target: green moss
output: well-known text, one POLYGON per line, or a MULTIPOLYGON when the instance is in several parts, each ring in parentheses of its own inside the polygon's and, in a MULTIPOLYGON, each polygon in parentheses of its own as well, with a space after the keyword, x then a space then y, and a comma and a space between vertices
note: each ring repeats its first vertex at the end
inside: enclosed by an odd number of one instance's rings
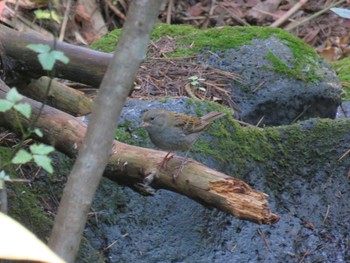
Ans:
POLYGON ((121 142, 122 142, 126 143, 131 141, 132 140, 132 136, 131 132, 128 131, 129 123, 131 122, 126 121, 125 124, 119 126, 115 133, 115 139, 121 142))
POLYGON ((110 211, 107 213, 101 213, 96 222, 96 217, 90 217, 89 220, 90 226, 94 228, 98 228, 101 223, 105 223, 109 225, 117 225, 119 218, 119 213, 123 212, 129 201, 128 199, 122 191, 120 187, 115 183, 106 178, 102 178, 99 186, 98 193, 95 198, 93 205, 93 211, 110 211))
POLYGON ((115 139, 121 142, 126 143, 132 145, 141 146, 145 140, 145 139, 149 137, 145 129, 137 127, 135 127, 135 124, 130 121, 125 121, 124 123, 119 125, 115 133, 115 139))
POLYGON ((211 157, 220 163, 227 164, 234 164, 237 174, 241 174, 248 167, 250 162, 259 163, 263 163, 271 159, 273 155, 273 149, 269 143, 269 138, 258 128, 253 127, 245 128, 240 127, 237 123, 233 121, 231 116, 226 116, 226 120, 215 120, 208 131, 208 133, 212 136, 210 141, 201 139, 194 145, 193 150, 195 152, 200 152, 200 153, 211 157))
MULTIPOLYGON (((295 57, 301 59, 307 57, 314 58, 318 57, 313 48, 298 38, 278 28, 254 27, 229 27, 213 28, 205 30, 196 29, 190 26, 178 25, 156 24, 152 32, 151 38, 154 40, 167 36, 176 37, 176 41, 177 45, 176 49, 173 53, 168 53, 169 57, 171 54, 174 56, 193 55, 205 48, 210 47, 212 51, 219 50, 225 50, 229 48, 237 48, 246 44, 251 44, 252 39, 266 39, 272 36, 274 36, 285 41, 287 46, 290 47, 295 57)), ((90 48, 100 50, 105 52, 109 52, 114 50, 115 45, 121 34, 121 28, 113 31, 103 38, 93 43, 90 48), (111 46, 113 47, 111 51, 111 46)))
MULTIPOLYGON (((22 224, 30 230, 34 232, 40 238, 45 242, 52 227, 52 221, 46 213, 36 193, 34 187, 29 185, 25 183, 20 183, 15 182, 11 183, 7 183, 8 200, 9 208, 9 215, 22 224)), ((11 155, 12 149, 4 147, 0 147, 0 160, 4 161, 8 161, 9 156, 11 155)), ((5 168, 7 174, 9 174, 11 179, 16 179, 20 177, 12 165, 5 168)))
POLYGON ((331 63, 331 64, 340 80, 346 82, 350 82, 350 57, 348 57, 341 60, 334 62, 331 63))
MULTIPOLYGON (((341 82, 346 82, 350 83, 350 57, 348 57, 341 60, 334 62, 330 63, 337 74, 337 75, 341 82)), ((346 86, 343 86, 343 89, 344 93, 342 94, 342 98, 345 100, 350 100, 350 87, 346 86)))
POLYGON ((114 52, 117 44, 118 39, 120 38, 121 34, 122 31, 118 29, 113 31, 96 41, 91 44, 90 47, 91 49, 95 50, 109 53, 114 52))
MULTIPOLYGON (((272 51, 269 51, 267 55, 267 59, 273 64, 273 68, 269 68, 269 69, 279 73, 282 74, 288 75, 292 78, 296 78, 305 81, 309 82, 312 81, 319 79, 319 78, 320 77, 315 74, 311 74, 310 72, 315 70, 310 70, 307 75, 303 70, 304 64, 301 63, 295 64, 295 67, 290 67, 276 56, 272 51)), ((308 63, 308 65, 313 65, 309 63, 308 63)))
POLYGON ((185 36, 196 33, 199 30, 189 25, 173 25, 158 23, 160 24, 155 24, 154 28, 151 35, 151 39, 153 40, 157 40, 165 36, 175 37, 185 36))
POLYGON ((12 152, 12 150, 6 147, 4 147, 0 146, 0 166, 4 165, 9 162, 10 157, 12 152))
POLYGON ((76 263, 92 263, 90 262, 99 263, 104 263, 105 261, 103 254, 103 252, 100 252, 94 248, 92 246, 88 240, 83 236, 81 242, 78 253, 76 261, 76 263))
MULTIPOLYGON (((312 162, 312 163, 316 162, 320 164, 326 164, 332 161, 336 166, 338 156, 335 153, 336 149, 335 149, 329 145, 337 145, 337 143, 343 139, 344 135, 349 130, 349 121, 345 119, 340 119, 336 121, 328 119, 317 119, 308 121, 308 127, 303 128, 300 124, 296 124, 266 129, 263 130, 271 138, 274 149, 274 154, 271 160, 275 160, 276 164, 281 166, 281 168, 287 168, 292 164, 297 172, 300 166, 301 170, 308 166, 308 163, 312 162), (268 134, 269 130, 278 135, 279 136, 273 138, 268 134), (321 138, 327 138, 326 144, 321 138)), ((299 170, 300 174, 304 174, 304 171, 299 170)))
MULTIPOLYGON (((265 169, 273 174, 276 169, 289 169, 291 165, 298 171, 303 174, 302 167, 307 167, 309 162, 315 162, 316 159, 320 164, 329 162, 329 156, 334 156, 335 149, 329 147, 332 143, 326 143, 320 138, 330 138, 336 142, 342 140, 350 125, 348 120, 335 120, 322 119, 312 120, 307 123, 305 127, 297 123, 292 125, 275 127, 270 127, 262 129, 255 127, 242 127, 232 118, 230 110, 218 104, 210 102, 206 102, 188 101, 187 106, 193 108, 199 116, 212 110, 228 112, 226 116, 214 121, 208 130, 204 131, 191 150, 191 153, 200 153, 196 156, 204 156, 211 157, 219 163, 232 165, 235 176, 242 174, 254 168, 250 167, 258 165, 265 169)), ((334 162, 338 162, 335 158, 334 162)))
POLYGON ((192 153, 199 153, 204 156, 209 156, 218 162, 226 164, 231 163, 234 159, 234 164, 237 170, 244 169, 248 163, 252 161, 263 162, 269 160, 272 155, 272 149, 269 143, 268 137, 263 134, 259 128, 252 127, 246 128, 241 128, 237 122, 232 118, 232 109, 230 109, 217 103, 189 100, 186 105, 194 110, 197 116, 201 116, 208 112, 215 111, 226 112, 226 116, 219 119, 215 120, 194 145, 191 150, 192 153), (209 138, 204 135, 210 134, 209 138))
MULTIPOLYGON (((9 192, 9 203, 14 204, 9 206, 9 214, 15 219, 20 222, 24 225, 29 229, 38 235, 42 240, 46 242, 49 234, 52 228, 53 224, 52 220, 48 217, 41 203, 40 203, 37 195, 29 190, 27 185, 19 183, 14 183, 8 186, 9 192)), ((10 177, 14 178, 13 173, 10 177)))
MULTIPOLYGON (((26 165, 22 165, 22 171, 24 171, 28 180, 35 174, 35 180, 31 184, 14 182, 12 183, 7 183, 8 201, 9 207, 9 215, 22 224, 39 237, 43 242, 47 242, 49 236, 53 225, 53 218, 45 210, 45 204, 51 205, 54 208, 52 201, 58 202, 62 193, 66 176, 70 171, 73 164, 73 161, 62 154, 56 152, 50 155, 54 169, 54 174, 48 174, 44 172, 37 173, 37 168, 30 164, 26 165)), ((77 262, 103 262, 103 256, 91 246, 87 240, 83 237, 77 262)), ((0 162, 7 161, 13 149, 4 147, 0 147, 0 162)), ((22 176, 16 172, 15 166, 6 166, 6 172, 10 175, 11 179, 22 178, 22 176)))

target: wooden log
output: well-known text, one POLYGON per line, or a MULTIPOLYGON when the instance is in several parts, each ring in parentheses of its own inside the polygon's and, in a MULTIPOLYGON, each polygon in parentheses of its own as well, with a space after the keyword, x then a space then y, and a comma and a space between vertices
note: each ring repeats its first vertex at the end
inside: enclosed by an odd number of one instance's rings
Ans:
MULTIPOLYGON (((26 47, 29 44, 44 44, 63 52, 70 60, 68 65, 58 62, 55 66, 55 77, 65 79, 90 85, 97 88, 102 80, 105 72, 112 58, 112 54, 109 54, 61 42, 56 42, 53 40, 48 40, 36 34, 32 34, 19 32, 0 25, 0 47, 1 57, 4 66, 2 70, 7 79, 18 80, 22 80, 26 75, 27 79, 36 78, 47 75, 47 73, 41 66, 36 58, 37 54, 26 47)), ((17 83, 6 83, 9 84, 18 86, 17 83)))
POLYGON ((74 116, 83 116, 91 113, 93 100, 84 95, 84 93, 75 89, 69 87, 53 79, 50 84, 50 78, 46 77, 42 77, 38 79, 32 79, 29 85, 25 88, 20 90, 21 94, 23 94, 36 100, 41 102, 45 101, 49 105, 57 109, 61 110, 70 114, 74 116), (48 85, 50 85, 50 90, 47 92, 48 85))
MULTIPOLYGON (((158 189, 163 188, 185 195, 205 205, 216 208, 243 220, 248 220, 260 224, 270 224, 278 222, 279 217, 271 212, 267 199, 267 195, 253 189, 242 181, 213 170, 191 159, 174 183, 172 173, 180 164, 183 158, 176 156, 169 162, 167 170, 157 170, 158 165, 164 158, 165 152, 133 146, 114 141, 110 161, 106 168, 104 175, 114 181, 125 184, 140 187, 147 192, 149 187, 158 189)), ((36 124, 42 131, 45 137, 39 139, 52 145, 58 150, 74 158, 82 144, 83 138, 86 132, 86 125, 72 116, 46 105, 36 124)), ((0 114, 0 125, 14 131, 18 128, 13 110, 0 114)), ((42 104, 26 97, 24 101, 30 104, 32 108, 33 116, 37 115, 42 104)), ((0 83, 0 98, 4 99, 9 89, 4 83, 0 83)), ((21 117, 22 125, 27 128, 31 121, 21 117)))

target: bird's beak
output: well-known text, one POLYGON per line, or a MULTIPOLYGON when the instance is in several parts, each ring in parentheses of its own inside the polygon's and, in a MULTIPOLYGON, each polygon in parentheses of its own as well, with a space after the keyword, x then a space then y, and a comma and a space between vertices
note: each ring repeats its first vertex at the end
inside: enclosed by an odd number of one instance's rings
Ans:
POLYGON ((138 127, 142 128, 146 128, 150 126, 149 124, 150 123, 145 122, 141 123, 142 124, 138 127))

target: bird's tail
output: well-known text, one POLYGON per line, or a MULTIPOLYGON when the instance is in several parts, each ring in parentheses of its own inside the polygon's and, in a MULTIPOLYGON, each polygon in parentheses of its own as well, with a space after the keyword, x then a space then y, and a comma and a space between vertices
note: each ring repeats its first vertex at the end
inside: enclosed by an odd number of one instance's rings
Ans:
POLYGON ((216 112, 215 111, 208 113, 209 114, 203 116, 202 118, 201 116, 201 120, 205 121, 206 122, 207 122, 217 119, 226 115, 226 113, 222 112, 216 112))

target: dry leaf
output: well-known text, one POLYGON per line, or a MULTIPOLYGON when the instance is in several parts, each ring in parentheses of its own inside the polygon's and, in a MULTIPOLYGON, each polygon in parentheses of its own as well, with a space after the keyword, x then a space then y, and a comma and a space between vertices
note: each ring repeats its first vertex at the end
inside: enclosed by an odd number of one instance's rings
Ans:
POLYGON ((197 3, 196 5, 192 6, 188 9, 188 13, 187 11, 189 17, 195 17, 201 15, 204 10, 202 3, 197 3))

